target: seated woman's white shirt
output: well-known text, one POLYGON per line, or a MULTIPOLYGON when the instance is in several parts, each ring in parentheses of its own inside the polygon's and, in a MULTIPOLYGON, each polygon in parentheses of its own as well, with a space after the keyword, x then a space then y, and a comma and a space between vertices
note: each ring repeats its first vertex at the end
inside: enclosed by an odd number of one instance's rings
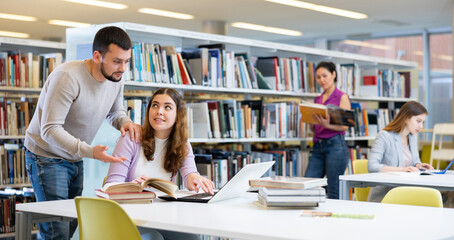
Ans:
POLYGON ((141 154, 136 165, 134 172, 134 177, 136 178, 142 176, 140 175, 145 175, 152 178, 158 178, 167 180, 171 181, 172 174, 164 169, 164 157, 166 149, 167 143, 167 139, 161 139, 155 138, 155 143, 156 145, 154 155, 154 160, 152 161, 147 160, 144 154, 143 147, 141 147, 140 154, 141 154))

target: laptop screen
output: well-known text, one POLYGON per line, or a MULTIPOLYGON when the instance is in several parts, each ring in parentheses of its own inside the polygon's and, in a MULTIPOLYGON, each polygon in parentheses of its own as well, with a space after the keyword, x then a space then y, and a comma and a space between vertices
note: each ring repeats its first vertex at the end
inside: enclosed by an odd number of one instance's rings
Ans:
POLYGON ((454 158, 443 171, 437 172, 433 172, 437 174, 442 174, 446 173, 446 172, 452 165, 454 161, 454 158))

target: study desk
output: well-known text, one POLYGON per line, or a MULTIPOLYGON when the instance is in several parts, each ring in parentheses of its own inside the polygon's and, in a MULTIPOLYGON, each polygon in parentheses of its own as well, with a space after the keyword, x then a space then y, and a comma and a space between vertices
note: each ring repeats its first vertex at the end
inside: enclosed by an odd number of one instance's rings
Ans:
POLYGON ((371 173, 347 175, 339 176, 339 181, 340 187, 339 191, 340 199, 347 200, 349 199, 349 189, 356 187, 362 188, 367 187, 372 187, 380 185, 391 186, 397 187, 398 186, 408 186, 429 187, 444 191, 454 191, 454 171, 449 171, 444 174, 422 175, 418 172, 403 172, 371 173))
MULTIPOLYGON (((240 239, 274 240, 309 239, 439 239, 454 238, 454 229, 451 224, 454 217, 454 209, 449 209, 374 203, 339 200, 328 200, 320 205, 316 210, 340 213, 365 214, 375 214, 374 219, 325 218, 305 217, 300 216, 301 209, 268 209, 260 207, 252 202, 257 199, 255 194, 247 193, 243 197, 209 204, 155 201, 150 204, 123 204, 122 206, 139 227, 154 228, 240 239)), ((16 216, 16 239, 30 239, 29 234, 32 220, 44 217, 77 218, 74 200, 60 200, 47 202, 18 204, 16 216)))

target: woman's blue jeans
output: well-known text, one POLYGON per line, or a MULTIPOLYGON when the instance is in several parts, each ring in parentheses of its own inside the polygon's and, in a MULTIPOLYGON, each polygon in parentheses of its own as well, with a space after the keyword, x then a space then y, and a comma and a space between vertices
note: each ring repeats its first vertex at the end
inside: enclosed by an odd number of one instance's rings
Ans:
POLYGON ((326 175, 328 182, 327 191, 329 199, 339 199, 339 175, 343 175, 348 164, 349 158, 349 151, 343 135, 337 135, 327 139, 321 139, 314 144, 313 151, 309 161, 305 176, 306 177, 322 178, 326 175))
MULTIPOLYGON (((83 161, 71 163, 63 159, 51 158, 40 156, 26 150, 25 155, 26 168, 37 200, 38 202, 55 200, 72 199, 82 194, 83 186, 83 161)), ((70 222, 53 221, 39 224, 39 230, 42 238, 47 239, 70 239, 77 227, 77 219, 70 222)))

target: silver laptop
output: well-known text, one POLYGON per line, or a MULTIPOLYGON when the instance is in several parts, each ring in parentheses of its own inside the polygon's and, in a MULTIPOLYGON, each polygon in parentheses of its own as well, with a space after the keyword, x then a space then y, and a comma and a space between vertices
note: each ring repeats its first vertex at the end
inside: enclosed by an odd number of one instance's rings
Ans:
POLYGON ((170 201, 198 202, 201 203, 211 203, 238 197, 249 189, 249 180, 259 178, 270 169, 274 162, 273 160, 268 162, 258 163, 245 165, 233 178, 229 181, 217 192, 213 196, 208 193, 204 193, 194 194, 182 197, 174 198, 168 195, 159 196, 159 198, 170 201))

